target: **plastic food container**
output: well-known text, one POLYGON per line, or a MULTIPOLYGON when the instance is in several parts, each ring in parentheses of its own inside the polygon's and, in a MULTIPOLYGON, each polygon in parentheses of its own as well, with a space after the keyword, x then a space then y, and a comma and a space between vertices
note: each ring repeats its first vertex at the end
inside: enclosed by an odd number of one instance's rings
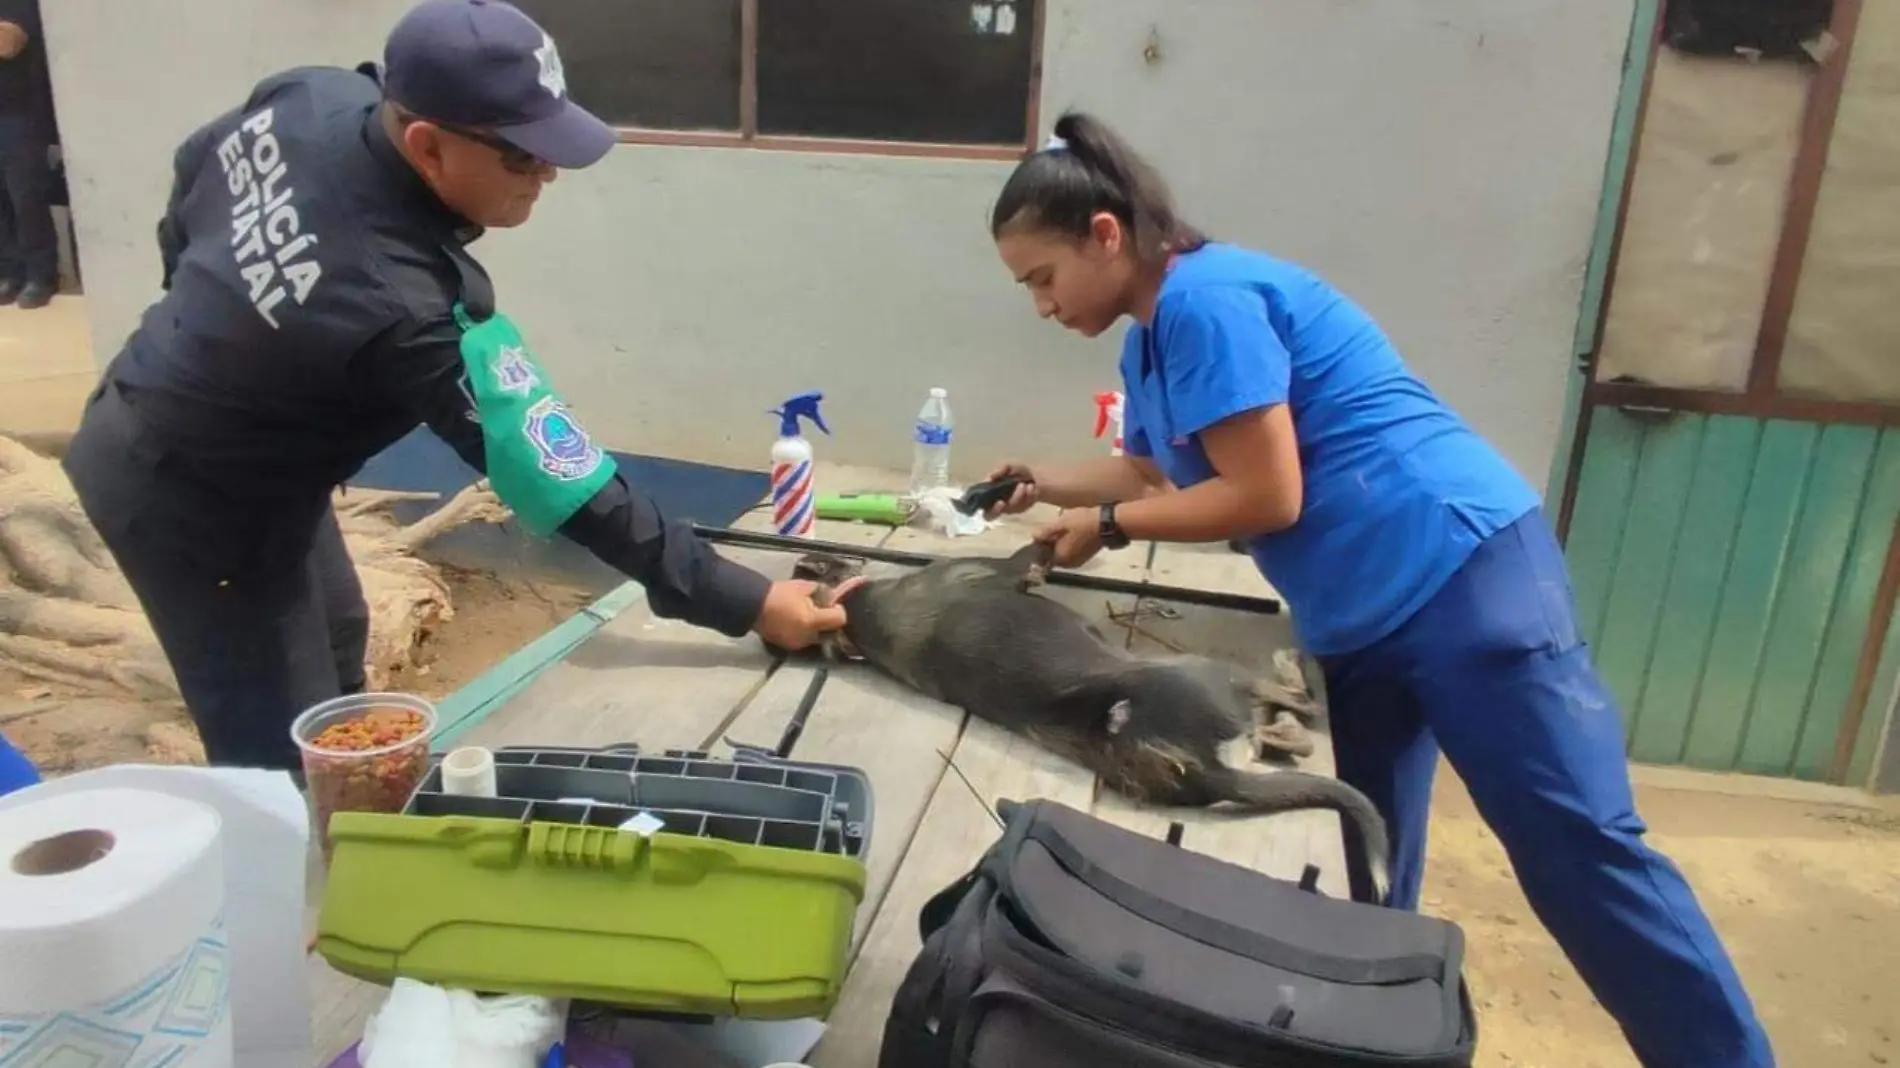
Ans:
POLYGON ((309 708, 292 723, 291 733, 301 751, 301 759, 325 862, 331 858, 330 822, 333 812, 401 813, 409 798, 430 770, 429 743, 438 721, 433 704, 417 696, 397 693, 364 693, 337 697, 309 708))

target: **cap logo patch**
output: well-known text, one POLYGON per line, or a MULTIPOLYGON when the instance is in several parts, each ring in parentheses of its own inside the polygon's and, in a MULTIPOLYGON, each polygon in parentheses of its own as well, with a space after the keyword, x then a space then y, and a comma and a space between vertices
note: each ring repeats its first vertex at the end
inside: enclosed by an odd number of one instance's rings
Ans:
POLYGON ((553 39, 543 31, 543 43, 534 53, 539 65, 538 81, 551 95, 557 98, 565 97, 567 91, 562 62, 553 39))

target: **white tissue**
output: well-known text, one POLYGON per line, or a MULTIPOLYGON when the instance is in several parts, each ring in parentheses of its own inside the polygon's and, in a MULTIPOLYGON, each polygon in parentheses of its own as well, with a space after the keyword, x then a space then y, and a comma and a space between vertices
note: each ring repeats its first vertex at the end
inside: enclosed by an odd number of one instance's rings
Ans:
POLYGON ((566 1003, 530 996, 479 997, 468 991, 447 989, 400 977, 379 1010, 366 1023, 358 1052, 363 1068, 538 1068, 548 1050, 565 1031, 566 1003))
POLYGON ((982 514, 964 515, 955 507, 955 503, 962 496, 963 490, 950 487, 940 487, 926 491, 917 498, 918 513, 927 519, 927 527, 947 537, 970 536, 980 534, 992 525, 982 514))

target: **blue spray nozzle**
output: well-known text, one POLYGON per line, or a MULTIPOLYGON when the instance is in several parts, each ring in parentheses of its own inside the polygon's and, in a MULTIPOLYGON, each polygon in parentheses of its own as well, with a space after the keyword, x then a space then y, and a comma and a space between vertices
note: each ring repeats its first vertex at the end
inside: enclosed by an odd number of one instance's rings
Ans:
POLYGON ((799 417, 809 418, 826 435, 830 433, 818 408, 823 395, 820 391, 810 391, 790 398, 781 407, 770 410, 770 414, 781 416, 781 436, 792 437, 800 434, 799 417))

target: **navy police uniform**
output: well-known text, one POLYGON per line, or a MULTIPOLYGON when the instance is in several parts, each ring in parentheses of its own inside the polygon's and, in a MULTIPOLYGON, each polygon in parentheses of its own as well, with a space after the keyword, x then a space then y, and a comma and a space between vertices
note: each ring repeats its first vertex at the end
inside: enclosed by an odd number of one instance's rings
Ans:
MULTIPOLYGON (((458 305, 477 321, 494 312, 488 277, 465 249, 478 232, 434 196, 387 136, 377 109, 384 96, 378 67, 298 68, 267 78, 238 106, 196 131, 176 152, 173 190, 158 232, 165 290, 103 374, 64 462, 81 502, 142 603, 168 656, 212 763, 292 768, 298 763, 288 720, 314 702, 363 688, 367 611, 331 507, 331 494, 377 452, 424 423, 475 469, 485 471, 484 431, 464 371, 458 305)), ((644 586, 655 612, 738 636, 751 629, 770 585, 767 577, 719 556, 616 473, 557 529, 644 586)))
POLYGON ((58 241, 52 212, 55 184, 49 162, 49 147, 58 142, 47 56, 38 0, 0 0, 0 21, 20 27, 27 40, 21 53, 0 61, 0 303, 15 302, 26 308, 41 307, 51 299, 58 285, 58 241))

